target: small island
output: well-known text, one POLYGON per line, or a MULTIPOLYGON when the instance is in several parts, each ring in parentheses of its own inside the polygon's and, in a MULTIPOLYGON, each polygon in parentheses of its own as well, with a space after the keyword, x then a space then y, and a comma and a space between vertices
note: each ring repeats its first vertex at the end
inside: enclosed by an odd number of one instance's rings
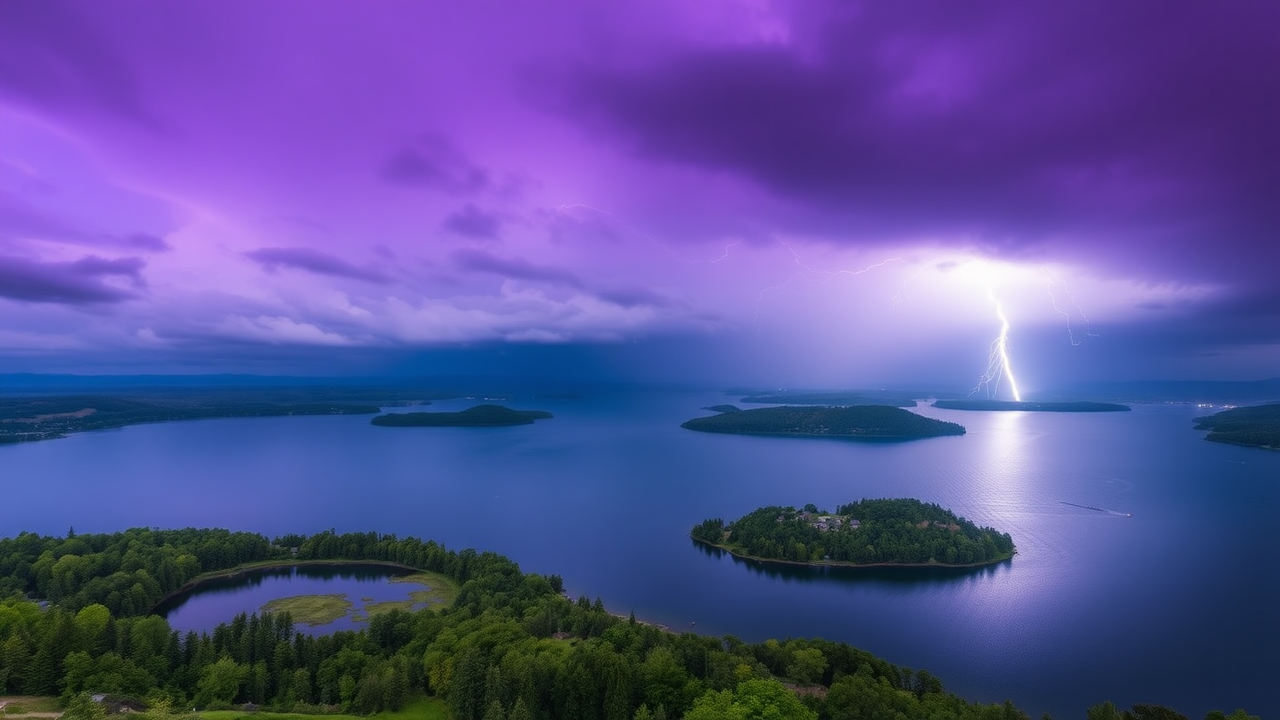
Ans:
POLYGON ((1280 402, 1262 405, 1235 408, 1222 411, 1210 416, 1195 419, 1195 429, 1208 430, 1205 440, 1276 450, 1280 450, 1280 402))
POLYGON ((737 412, 741 412, 741 408, 739 408, 735 405, 729 404, 720 404, 704 407, 703 409, 719 413, 737 412))
POLYGON ((399 427, 445 426, 460 427, 498 427, 531 424, 536 420, 551 418, 552 414, 545 411, 528 411, 514 410, 504 406, 487 404, 477 406, 458 412, 422 412, 385 414, 372 418, 371 424, 380 426, 399 427))
POLYGON ((965 434, 965 428, 959 424, 924 417, 900 408, 880 405, 861 405, 848 407, 805 407, 787 406, 726 412, 685 422, 681 427, 706 432, 763 435, 819 437, 878 440, 901 440, 965 434))
POLYGON ((1078 401, 1054 402, 1019 401, 1007 401, 983 399, 963 399, 959 400, 937 400, 932 404, 935 408, 976 411, 1023 411, 1046 412, 1106 412, 1131 411, 1130 406, 1113 403, 1078 401))
POLYGON ((989 527, 980 527, 942 507, 915 499, 866 499, 837 507, 833 514, 810 504, 802 508, 774 506, 760 508, 727 525, 721 518, 708 519, 692 529, 690 536, 696 541, 755 561, 822 566, 880 567, 976 567, 1010 560, 1016 552, 1011 536, 989 527))

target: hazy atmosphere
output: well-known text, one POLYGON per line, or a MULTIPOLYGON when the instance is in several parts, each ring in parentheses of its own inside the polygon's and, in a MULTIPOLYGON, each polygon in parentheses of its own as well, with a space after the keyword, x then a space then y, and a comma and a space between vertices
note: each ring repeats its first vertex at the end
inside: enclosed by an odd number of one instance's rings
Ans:
POLYGON ((1280 7, 1269 3, 1084 2, 1067 4, 672 2, 618 3, 241 3, 4 2, 0 10, 0 362, 7 372, 341 374, 524 373, 580 378, 854 387, 916 382, 975 385, 1007 317, 1008 355, 1025 393, 1067 382, 1149 379, 1263 379, 1280 368, 1280 43, 1280 7))

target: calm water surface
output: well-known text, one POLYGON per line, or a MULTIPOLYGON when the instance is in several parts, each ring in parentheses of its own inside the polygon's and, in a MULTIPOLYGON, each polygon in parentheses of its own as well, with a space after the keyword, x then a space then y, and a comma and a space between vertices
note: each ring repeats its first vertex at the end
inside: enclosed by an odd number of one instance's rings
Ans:
MULTIPOLYGON (((184 633, 188 631, 209 632, 238 613, 255 614, 271 600, 310 595, 342 595, 351 605, 347 614, 328 623, 314 626, 299 622, 294 624, 297 630, 312 634, 326 634, 341 630, 357 630, 365 628, 374 603, 413 601, 410 593, 425 589, 428 585, 411 582, 393 582, 391 578, 411 574, 407 571, 393 571, 383 567, 344 566, 340 567, 307 565, 290 568, 276 568, 246 572, 233 577, 217 578, 201 584, 191 593, 166 601, 156 608, 157 614, 164 616, 172 628, 184 633)), ((414 603, 411 609, 426 608, 426 603, 414 603)))
MULTIPOLYGON (((981 702, 1010 698, 1035 716, 1081 717, 1086 706, 1102 701, 1166 703, 1194 717, 1216 707, 1280 718, 1280 453, 1204 442, 1190 424, 1197 411, 1187 405, 1137 405, 1130 414, 972 413, 918 407, 920 413, 965 424, 967 436, 878 444, 694 433, 677 425, 726 397, 711 392, 638 394, 510 404, 554 411, 555 419, 515 428, 380 428, 354 416, 225 419, 131 427, 0 449, 0 533, 108 532, 134 526, 218 526, 265 533, 378 530, 504 553, 528 571, 561 574, 571 594, 602 598, 610 609, 674 627, 747 638, 822 636, 854 644, 902 665, 931 670, 954 692, 981 702), (1020 552, 1012 562, 973 573, 775 572, 700 550, 686 537, 690 526, 710 516, 732 518, 766 504, 833 506, 864 497, 917 497, 1012 534, 1020 552)), ((438 409, 462 409, 468 402, 438 403, 438 409)))

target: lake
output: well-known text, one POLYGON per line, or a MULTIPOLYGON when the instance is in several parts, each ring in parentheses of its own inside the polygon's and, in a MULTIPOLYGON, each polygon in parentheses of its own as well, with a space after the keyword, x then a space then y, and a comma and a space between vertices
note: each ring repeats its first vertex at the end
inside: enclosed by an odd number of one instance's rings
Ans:
POLYGON ((315 625, 299 622, 294 623, 295 630, 311 634, 323 634, 343 630, 359 630, 367 627, 367 621, 379 603, 411 603, 414 610, 427 607, 427 603, 414 602, 411 592, 424 590, 429 585, 412 582, 394 582, 390 579, 410 575, 411 571, 375 566, 321 564, 247 571, 233 576, 214 578, 202 583, 190 592, 168 599, 155 608, 156 613, 166 618, 172 628, 179 631, 211 632, 217 625, 240 613, 256 614, 271 600, 310 595, 341 595, 352 604, 346 615, 327 623, 315 625))
MULTIPOLYGON (((1200 411, 1189 405, 1135 405, 1133 412, 1084 414, 963 412, 921 407, 916 412, 965 424, 969 434, 893 444, 706 434, 683 430, 678 424, 727 399, 718 392, 653 392, 511 403, 514 408, 551 410, 556 418, 513 428, 390 428, 369 426, 367 416, 244 418, 137 426, 0 449, 5 498, 0 507, 0 533, 110 532, 129 527, 217 526, 268 534, 377 530, 503 553, 529 571, 561 574, 570 594, 601 598, 610 610, 673 627, 755 640, 816 635, 851 643, 901 665, 930 670, 952 691, 984 703, 1009 698, 1034 716, 1080 717, 1088 705, 1103 701, 1165 703, 1195 718, 1214 708, 1280 717, 1280 541, 1280 453, 1205 442, 1190 422, 1200 411), (1019 554, 1009 563, 969 573, 775 571, 701 550, 686 536, 691 526, 708 517, 734 518, 765 504, 833 506, 865 497, 917 497, 1013 535, 1019 554)), ((468 401, 448 401, 432 409, 463 410, 468 401)))

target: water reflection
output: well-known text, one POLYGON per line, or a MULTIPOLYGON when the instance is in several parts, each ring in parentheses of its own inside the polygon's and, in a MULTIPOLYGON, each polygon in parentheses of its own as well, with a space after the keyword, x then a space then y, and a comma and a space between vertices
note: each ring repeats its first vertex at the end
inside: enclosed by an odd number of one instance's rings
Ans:
POLYGON ((865 583, 894 585, 903 588, 910 586, 924 587, 963 580, 972 580, 993 578, 1008 571, 1012 564, 1012 560, 976 567, 876 567, 812 566, 765 562, 739 557, 722 549, 706 545, 691 539, 691 543, 706 556, 723 562, 726 558, 736 566, 745 568, 754 574, 776 580, 806 584, 825 582, 848 584, 865 583))
MULTIPOLYGON (((180 631, 210 631, 220 623, 230 622, 238 613, 258 613, 265 604, 272 600, 303 595, 341 595, 353 603, 346 616, 327 624, 312 626, 295 624, 297 630, 311 634, 320 634, 361 628, 370 604, 411 601, 411 591, 423 589, 419 584, 390 582, 394 578, 409 575, 412 571, 379 565, 326 565, 317 564, 244 571, 233 575, 210 579, 185 592, 164 600, 153 609, 154 613, 166 618, 172 627, 180 631)), ((414 603, 414 609, 425 606, 414 603)))

